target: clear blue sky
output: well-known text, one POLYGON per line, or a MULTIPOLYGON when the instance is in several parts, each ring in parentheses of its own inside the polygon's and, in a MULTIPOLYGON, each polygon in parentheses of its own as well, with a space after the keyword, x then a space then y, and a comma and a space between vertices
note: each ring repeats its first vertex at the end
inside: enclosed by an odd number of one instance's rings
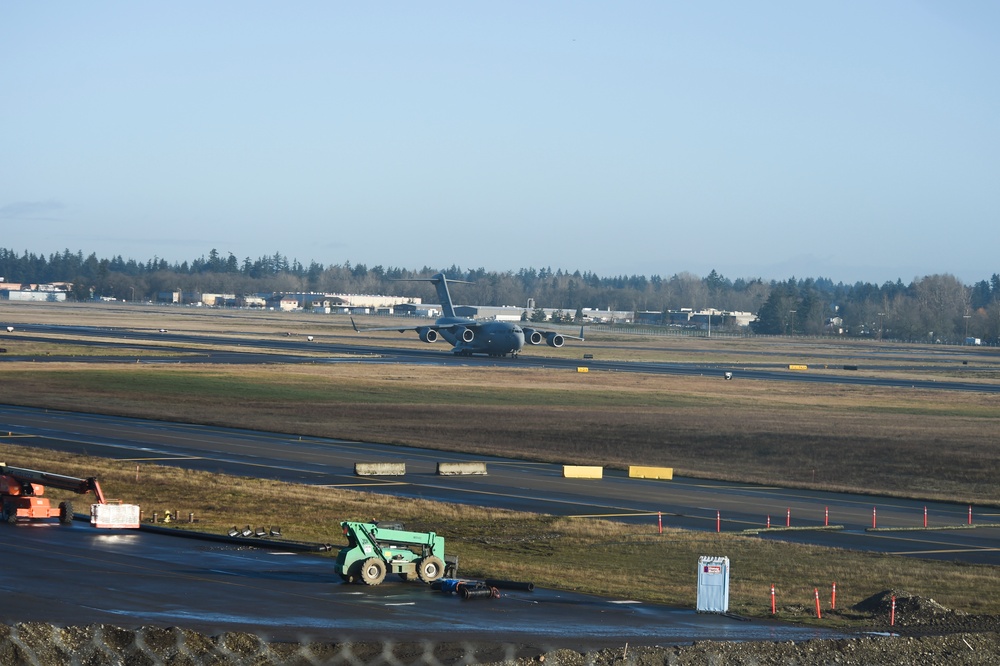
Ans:
POLYGON ((6 2, 0 9, 0 247, 46 254, 64 249, 144 260, 156 255, 176 262, 218 251, 253 258, 278 252, 306 263, 483 268, 502 271, 534 266, 615 275, 718 271, 728 277, 828 277, 842 282, 892 280, 948 272, 971 284, 1000 270, 1000 4, 992 0, 951 2, 834 2, 228 2, 6 2))

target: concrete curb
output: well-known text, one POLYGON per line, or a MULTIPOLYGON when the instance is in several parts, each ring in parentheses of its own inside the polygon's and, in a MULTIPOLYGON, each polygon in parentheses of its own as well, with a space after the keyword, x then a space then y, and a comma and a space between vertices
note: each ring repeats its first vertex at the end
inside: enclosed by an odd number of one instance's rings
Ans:
POLYGON ((965 525, 917 527, 886 527, 866 528, 865 532, 882 532, 929 531, 964 530, 983 528, 996 528, 1000 527, 1000 523, 979 523, 981 524, 965 525))
MULTIPOLYGON (((211 533, 145 524, 139 526, 140 531, 151 533, 223 543, 277 550, 287 550, 297 552, 325 552, 340 548, 327 544, 291 541, 280 541, 262 538, 236 537, 211 533)), ((74 520, 90 524, 90 514, 84 514, 74 513, 74 520)))
POLYGON ((738 533, 745 535, 758 535, 762 533, 791 532, 804 531, 832 531, 843 530, 846 528, 842 525, 830 525, 828 526, 817 526, 787 527, 755 528, 747 529, 738 533))

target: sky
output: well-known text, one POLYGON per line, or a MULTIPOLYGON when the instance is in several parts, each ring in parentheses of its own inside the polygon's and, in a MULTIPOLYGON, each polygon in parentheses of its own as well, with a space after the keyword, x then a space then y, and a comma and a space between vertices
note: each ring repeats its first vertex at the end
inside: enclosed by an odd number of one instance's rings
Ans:
POLYGON ((46 255, 67 249, 105 257, 183 261, 218 252, 253 259, 278 253, 303 262, 410 268, 458 266, 498 271, 545 267, 608 276, 719 272, 730 279, 812 277, 880 283, 947 272, 970 284, 1000 272, 1000 6, 996 1, 680 2, 290 2, 170 2, 0 3, 0 247, 46 255))

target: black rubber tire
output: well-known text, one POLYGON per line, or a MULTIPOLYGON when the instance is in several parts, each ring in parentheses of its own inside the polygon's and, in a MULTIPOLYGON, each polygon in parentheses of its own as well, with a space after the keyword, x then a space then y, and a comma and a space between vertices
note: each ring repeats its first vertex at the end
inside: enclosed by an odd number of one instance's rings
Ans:
POLYGON ((444 562, 439 558, 435 556, 431 556, 421 560, 418 565, 418 576, 421 581, 428 584, 442 577, 444 570, 444 562))
POLYGON ((59 518, 60 523, 65 524, 72 524, 74 513, 74 508, 72 502, 65 501, 59 504, 60 511, 59 518))
POLYGON ((361 564, 360 573, 360 577, 361 581, 370 586, 378 585, 383 582, 386 575, 386 567, 384 562, 378 558, 373 557, 367 559, 361 564))

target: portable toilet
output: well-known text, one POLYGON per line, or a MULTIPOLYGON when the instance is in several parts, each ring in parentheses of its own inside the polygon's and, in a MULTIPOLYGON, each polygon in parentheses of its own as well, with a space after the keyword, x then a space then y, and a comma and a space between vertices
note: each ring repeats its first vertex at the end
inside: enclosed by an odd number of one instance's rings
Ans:
POLYGON ((728 613, 729 595, 729 557, 700 556, 698 562, 697 612, 720 613, 728 613))

